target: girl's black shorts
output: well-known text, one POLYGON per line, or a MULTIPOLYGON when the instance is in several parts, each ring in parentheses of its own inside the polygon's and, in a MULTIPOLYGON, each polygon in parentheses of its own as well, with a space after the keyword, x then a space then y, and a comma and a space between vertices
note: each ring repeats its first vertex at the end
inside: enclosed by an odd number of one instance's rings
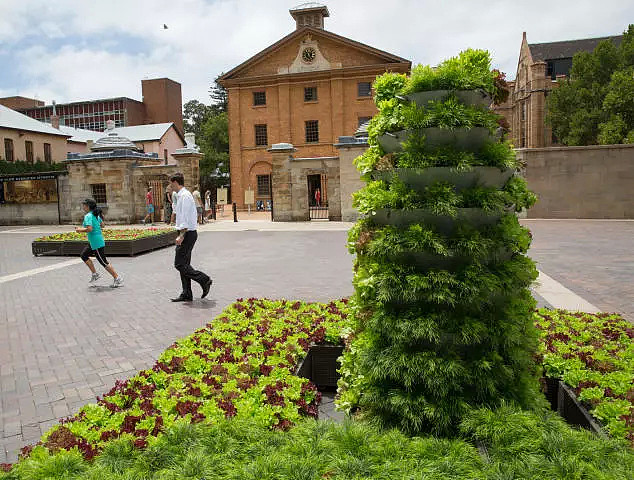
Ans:
POLYGON ((91 255, 94 255, 100 264, 104 267, 108 266, 108 261, 106 257, 104 246, 97 249, 93 250, 90 246, 86 246, 79 257, 85 262, 89 259, 91 255))

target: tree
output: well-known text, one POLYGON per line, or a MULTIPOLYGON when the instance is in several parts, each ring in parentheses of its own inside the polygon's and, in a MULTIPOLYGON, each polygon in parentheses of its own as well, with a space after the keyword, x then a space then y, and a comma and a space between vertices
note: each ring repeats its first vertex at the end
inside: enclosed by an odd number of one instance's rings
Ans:
POLYGON ((210 96, 212 100, 212 107, 216 113, 220 113, 227 112, 228 106, 228 93, 224 86, 219 83, 218 80, 222 74, 217 77, 212 85, 209 90, 210 96))
POLYGON ((593 52, 582 52, 575 54, 569 79, 560 80, 558 87, 552 91, 547 100, 548 109, 547 120, 554 132, 563 144, 572 145, 606 144, 627 142, 634 134, 634 25, 630 25, 624 35, 621 45, 617 48, 613 42, 608 40, 599 43, 593 52))
POLYGON ((197 100, 188 101, 184 106, 183 114, 186 132, 195 133, 197 143, 203 156, 200 163, 200 187, 202 191, 210 190, 214 200, 217 187, 227 185, 229 181, 229 151, 227 105, 227 90, 219 84, 217 77, 209 90, 212 104, 207 105, 197 100))
POLYGON ((202 126, 209 117, 214 113, 212 108, 204 104, 197 100, 191 100, 184 104, 183 109, 184 128, 186 132, 195 134, 196 138, 200 137, 202 126))

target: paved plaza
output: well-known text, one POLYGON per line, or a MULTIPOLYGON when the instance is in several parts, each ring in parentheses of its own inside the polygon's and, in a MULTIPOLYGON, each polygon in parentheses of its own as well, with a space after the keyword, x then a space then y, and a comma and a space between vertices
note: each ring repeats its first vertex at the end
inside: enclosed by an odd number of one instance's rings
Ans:
MULTIPOLYGON (((210 274, 215 280, 209 298, 186 304, 172 304, 168 299, 179 293, 180 280, 173 266, 173 248, 168 248, 133 258, 112 257, 112 264, 125 275, 125 287, 111 290, 105 273, 98 288, 88 288, 89 270, 77 259, 62 257, 34 258, 29 245, 33 239, 48 232, 69 231, 70 227, 0 227, 0 462, 15 461, 18 448, 36 441, 50 426, 110 389, 116 379, 125 378, 151 365, 162 351, 176 340, 208 322, 236 298, 249 296, 324 301, 351 295, 352 259, 345 247, 348 224, 330 222, 292 224, 274 223, 256 219, 235 223, 222 221, 203 227, 193 257, 193 266, 210 274)), ((634 222, 525 220, 535 236, 531 253, 543 273, 578 296, 604 311, 617 311, 634 320, 634 222)), ((557 306, 557 295, 549 291, 539 301, 557 306)))

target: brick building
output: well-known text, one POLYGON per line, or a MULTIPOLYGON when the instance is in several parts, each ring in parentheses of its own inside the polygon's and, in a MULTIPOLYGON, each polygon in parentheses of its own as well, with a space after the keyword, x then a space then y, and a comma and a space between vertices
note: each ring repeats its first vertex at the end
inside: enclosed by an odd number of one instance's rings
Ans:
POLYGON ((135 100, 127 97, 122 97, 46 105, 42 101, 16 96, 12 97, 0 98, 0 104, 4 105, 42 122, 50 123, 55 113, 59 118, 60 124, 75 128, 91 130, 102 132, 106 129, 106 123, 109 119, 114 121, 116 127, 123 127, 150 124, 165 123, 174 123, 175 127, 183 135, 182 100, 181 87, 179 83, 167 78, 142 80, 142 101, 135 100))
MULTIPOLYGON (((271 199, 270 180, 273 153, 269 147, 274 144, 293 144, 293 164, 315 165, 304 170, 304 178, 293 180, 302 183, 307 197, 287 202, 296 210, 313 201, 316 187, 322 192, 322 202, 327 203, 333 190, 328 184, 329 176, 338 170, 338 152, 336 145, 340 136, 350 136, 377 111, 373 101, 371 85, 376 76, 388 71, 408 73, 412 63, 405 59, 324 30, 324 19, 330 15, 327 7, 310 2, 289 11, 296 23, 296 30, 222 76, 218 81, 228 89, 228 103, 232 201, 243 207, 245 203, 245 191, 254 191, 255 204, 264 205, 271 199)), ((305 212, 296 212, 287 218, 299 219, 309 216, 307 207, 305 212)), ((280 190, 280 195, 290 195, 291 187, 280 190)), ((275 191, 281 185, 273 185, 273 201, 277 202, 275 191)))
POLYGON ((619 45, 623 36, 616 36, 533 44, 527 42, 526 32, 524 32, 521 45, 515 81, 509 82, 511 91, 507 102, 495 108, 496 112, 504 116, 510 125, 512 140, 516 148, 535 148, 548 147, 558 143, 551 130, 545 123, 546 107, 546 99, 550 91, 557 86, 557 80, 569 76, 574 54, 580 52, 592 52, 601 41, 610 40, 619 45))

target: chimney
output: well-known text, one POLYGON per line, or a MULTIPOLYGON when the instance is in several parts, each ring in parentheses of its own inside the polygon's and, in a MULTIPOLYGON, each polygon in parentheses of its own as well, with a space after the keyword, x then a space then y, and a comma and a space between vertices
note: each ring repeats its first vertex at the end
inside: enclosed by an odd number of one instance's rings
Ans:
POLYGON ((310 2, 299 5, 296 7, 289 10, 289 12, 296 22, 296 29, 298 30, 305 27, 310 27, 320 29, 324 29, 324 18, 329 16, 328 8, 324 5, 313 2, 310 2))
POLYGON ((193 133, 185 133, 184 137, 185 137, 186 146, 189 148, 193 148, 196 144, 195 143, 195 134, 193 133))
POLYGON ((60 120, 58 114, 57 116, 56 107, 56 103, 54 99, 52 103, 53 110, 51 118, 51 126, 54 128, 59 130, 60 120))

